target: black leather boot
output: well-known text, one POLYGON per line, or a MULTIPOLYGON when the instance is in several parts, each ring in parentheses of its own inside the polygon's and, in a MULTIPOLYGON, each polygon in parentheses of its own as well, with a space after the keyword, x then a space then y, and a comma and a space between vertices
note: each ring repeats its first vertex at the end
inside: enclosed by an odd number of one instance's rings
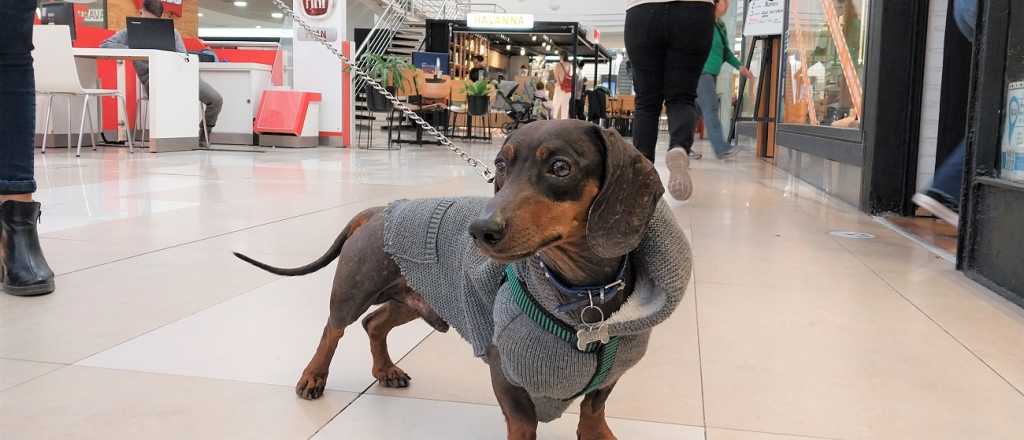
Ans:
POLYGON ((41 203, 12 201, 0 202, 0 273, 3 289, 6 293, 18 296, 35 296, 49 294, 55 290, 54 275, 43 255, 39 240, 36 226, 40 216, 41 203))

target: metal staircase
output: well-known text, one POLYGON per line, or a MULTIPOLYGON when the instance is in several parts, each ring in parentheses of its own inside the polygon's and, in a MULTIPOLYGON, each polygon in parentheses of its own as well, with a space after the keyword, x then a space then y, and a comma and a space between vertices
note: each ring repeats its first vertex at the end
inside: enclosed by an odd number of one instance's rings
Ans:
MULTIPOLYGON (((425 25, 427 19, 453 19, 464 18, 469 4, 467 0, 381 0, 381 4, 384 8, 367 36, 356 52, 357 63, 365 71, 372 71, 375 61, 365 55, 390 55, 410 59, 412 53, 422 49, 426 32, 425 25)), ((387 120, 390 115, 373 113, 367 116, 366 97, 364 91, 365 80, 358 78, 353 86, 357 93, 355 101, 357 113, 356 121, 357 126, 368 127, 373 120, 387 120)), ((400 129, 408 127, 396 127, 400 129)))

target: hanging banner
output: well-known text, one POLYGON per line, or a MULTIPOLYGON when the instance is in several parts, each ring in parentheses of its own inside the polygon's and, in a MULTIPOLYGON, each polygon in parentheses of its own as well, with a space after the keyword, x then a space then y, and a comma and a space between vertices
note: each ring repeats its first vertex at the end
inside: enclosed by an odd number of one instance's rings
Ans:
POLYGON ((749 0, 747 3, 747 10, 743 30, 743 34, 748 37, 755 36, 766 36, 781 35, 784 29, 785 13, 785 0, 749 0))

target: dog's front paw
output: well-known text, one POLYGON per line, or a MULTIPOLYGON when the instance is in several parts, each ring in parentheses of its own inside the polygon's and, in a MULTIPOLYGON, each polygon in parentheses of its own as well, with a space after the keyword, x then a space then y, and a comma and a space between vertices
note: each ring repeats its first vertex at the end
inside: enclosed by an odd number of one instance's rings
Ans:
POLYGON ((326 376, 305 372, 304 372, 297 384, 295 389, 298 397, 308 400, 314 400, 319 398, 323 395, 326 383, 326 376))
POLYGON ((390 388, 403 388, 408 387, 411 377, 396 365, 392 365, 374 371, 374 376, 382 386, 390 388))

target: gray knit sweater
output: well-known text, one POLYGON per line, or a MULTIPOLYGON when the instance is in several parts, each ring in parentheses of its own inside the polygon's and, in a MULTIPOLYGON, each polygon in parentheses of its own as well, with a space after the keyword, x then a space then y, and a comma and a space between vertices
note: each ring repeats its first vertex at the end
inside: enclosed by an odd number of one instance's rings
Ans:
MULTIPOLYGON (((489 199, 483 198, 397 200, 385 210, 385 250, 397 263, 410 286, 425 299, 438 314, 472 345, 475 355, 482 358, 490 344, 495 345, 501 357, 503 373, 510 382, 527 390, 534 402, 539 420, 545 422, 557 419, 569 406, 573 397, 587 386, 598 366, 597 355, 583 352, 540 327, 523 312, 513 299, 508 284, 503 284, 504 266, 480 254, 468 233, 469 224, 479 216, 489 199)), ((682 299, 691 274, 691 255, 688 241, 663 201, 658 207, 639 246, 631 255, 631 263, 636 275, 634 291, 624 305, 606 320, 610 335, 619 337, 618 351, 610 371, 601 386, 613 383, 645 354, 652 327, 668 318, 682 299)), ((515 272, 526 289, 547 312, 574 328, 579 325, 578 312, 555 313, 559 294, 545 279, 537 257, 514 263, 515 272)))

